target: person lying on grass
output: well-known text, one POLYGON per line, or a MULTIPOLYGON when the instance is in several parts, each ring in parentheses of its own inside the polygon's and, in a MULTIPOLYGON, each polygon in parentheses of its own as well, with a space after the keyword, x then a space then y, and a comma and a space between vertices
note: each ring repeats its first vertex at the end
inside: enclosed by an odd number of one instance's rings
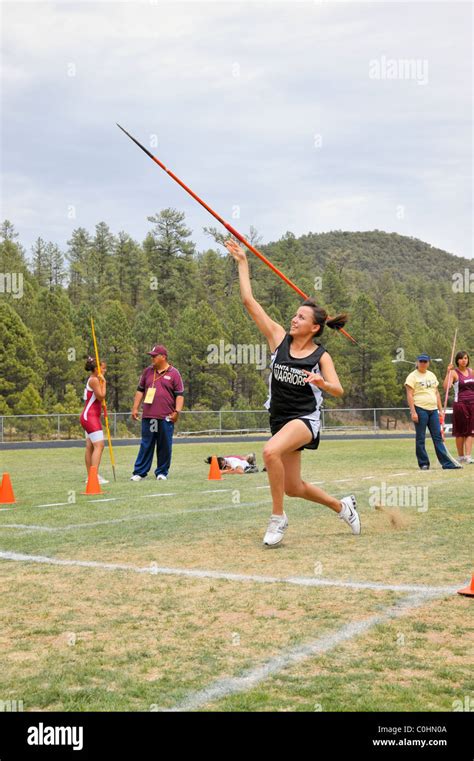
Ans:
MULTIPOLYGON (((225 457, 221 456, 216 456, 221 474, 236 474, 253 473, 258 472, 255 453, 244 456, 234 455, 225 457)), ((211 464, 211 457, 207 457, 205 461, 207 464, 211 464)))

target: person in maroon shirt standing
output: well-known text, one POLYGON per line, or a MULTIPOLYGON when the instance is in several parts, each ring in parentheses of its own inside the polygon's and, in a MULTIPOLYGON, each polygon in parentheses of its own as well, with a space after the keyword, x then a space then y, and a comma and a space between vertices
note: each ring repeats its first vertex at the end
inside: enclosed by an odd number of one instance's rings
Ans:
POLYGON ((474 434, 474 372, 470 366, 470 358, 466 351, 459 351, 455 358, 455 365, 449 364, 443 385, 445 389, 454 385, 453 419, 453 436, 455 437, 458 454, 458 461, 473 464, 472 449, 474 434))
POLYGON ((184 402, 184 390, 182 378, 178 370, 168 363, 168 351, 163 345, 155 345, 148 354, 152 357, 152 363, 141 375, 133 403, 132 418, 138 421, 140 405, 143 399, 141 435, 141 443, 131 479, 133 481, 139 481, 146 477, 152 465, 155 446, 157 453, 157 466, 154 472, 157 480, 167 480, 171 460, 174 425, 177 421, 184 402))

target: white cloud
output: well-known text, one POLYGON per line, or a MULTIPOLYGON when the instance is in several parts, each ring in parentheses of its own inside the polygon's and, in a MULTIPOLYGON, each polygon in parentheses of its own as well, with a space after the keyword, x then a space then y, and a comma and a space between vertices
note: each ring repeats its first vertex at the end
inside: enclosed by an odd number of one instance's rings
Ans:
POLYGON ((437 245, 449 240, 453 252, 471 256, 470 212, 471 156, 470 131, 470 8, 454 3, 208 3, 64 2, 23 4, 4 3, 4 124, 4 211, 25 238, 49 237, 64 245, 72 228, 63 211, 72 202, 80 209, 77 222, 91 229, 102 218, 116 230, 123 226, 139 238, 147 232, 146 216, 170 204, 185 211, 200 245, 210 245, 199 229, 211 221, 202 209, 132 145, 115 126, 116 120, 144 143, 157 133, 159 157, 228 219, 234 204, 242 205, 241 225, 255 225, 270 240, 291 228, 295 233, 328 229, 384 229, 384 224, 437 245), (383 57, 428 61, 428 84, 422 87, 412 80, 370 80, 369 61, 383 57), (397 203, 408 208, 404 221, 392 216, 397 203), (322 135, 322 147, 315 148, 314 135, 322 135))

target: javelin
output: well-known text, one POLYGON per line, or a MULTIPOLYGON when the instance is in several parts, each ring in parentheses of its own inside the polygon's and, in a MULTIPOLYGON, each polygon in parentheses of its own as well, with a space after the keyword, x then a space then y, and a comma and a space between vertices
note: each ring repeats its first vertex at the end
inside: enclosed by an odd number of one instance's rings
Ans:
MULTIPOLYGON (((444 402, 443 415, 442 434, 444 440, 445 438, 445 422, 447 405, 451 379, 452 371, 453 370, 449 370, 444 402)), ((453 342, 450 363, 452 365, 454 360, 454 356, 457 336, 458 328, 456 328, 453 342)))
MULTIPOLYGON (((157 158, 136 139, 121 126, 117 123, 118 127, 143 151, 188 193, 234 236, 247 248, 251 251, 288 285, 300 295, 303 299, 308 299, 308 296, 302 291, 274 265, 259 251, 251 244, 236 230, 227 222, 221 217, 157 158)), ((356 340, 346 331, 342 327, 337 329, 356 345, 356 340)))
MULTIPOLYGON (((102 402, 108 442, 110 458, 114 477, 114 481, 116 481, 115 461, 114 456, 110 433, 106 403, 104 398, 102 402)), ((94 345, 97 368, 100 373, 100 364, 97 341, 96 338, 93 319, 91 316, 91 322, 93 341, 94 345)))

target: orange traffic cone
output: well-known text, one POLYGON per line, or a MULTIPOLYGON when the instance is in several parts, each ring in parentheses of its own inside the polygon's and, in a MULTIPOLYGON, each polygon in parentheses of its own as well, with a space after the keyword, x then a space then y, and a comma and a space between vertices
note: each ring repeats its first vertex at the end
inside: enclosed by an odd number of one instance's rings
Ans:
POLYGON ((4 473, 2 479, 0 486, 0 504, 12 504, 16 503, 16 502, 11 482, 10 477, 8 473, 4 473))
POLYGON ((87 482, 86 491, 81 494, 91 495, 104 494, 100 487, 98 479, 98 474, 96 466, 91 466, 89 470, 88 480, 87 482))
POLYGON ((466 596, 474 597, 474 573, 471 579, 471 581, 470 586, 463 588, 456 593, 466 596))
POLYGON ((222 477, 220 471, 218 463, 216 456, 212 456, 208 478, 208 480, 221 480, 222 477))

